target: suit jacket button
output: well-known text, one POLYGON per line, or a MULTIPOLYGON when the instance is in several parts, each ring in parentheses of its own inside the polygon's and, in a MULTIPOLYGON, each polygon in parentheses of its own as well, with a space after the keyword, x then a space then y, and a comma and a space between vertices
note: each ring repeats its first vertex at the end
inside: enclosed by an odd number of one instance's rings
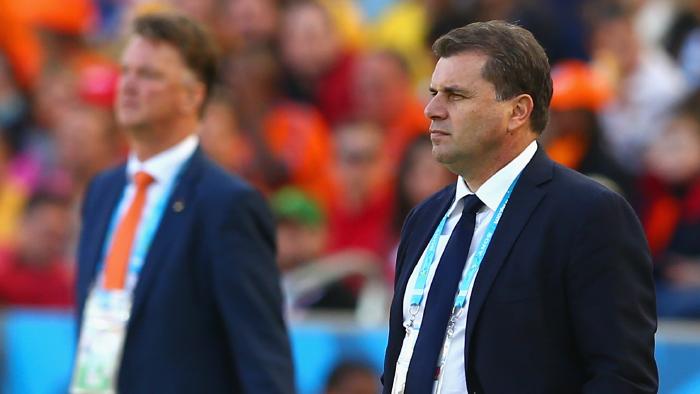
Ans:
POLYGON ((184 202, 180 200, 177 200, 173 205, 173 207, 172 207, 175 212, 178 213, 183 211, 185 206, 184 207, 184 202))

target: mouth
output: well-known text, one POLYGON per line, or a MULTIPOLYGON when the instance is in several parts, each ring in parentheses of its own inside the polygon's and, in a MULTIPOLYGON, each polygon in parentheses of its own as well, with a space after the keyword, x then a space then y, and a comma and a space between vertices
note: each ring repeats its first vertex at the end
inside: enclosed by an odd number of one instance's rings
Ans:
POLYGON ((123 108, 124 109, 133 109, 138 108, 138 102, 135 100, 131 100, 125 99, 119 101, 119 107, 123 108))
POLYGON ((429 129, 431 137, 436 136, 445 136, 450 135, 450 133, 446 131, 442 130, 434 129, 429 129))

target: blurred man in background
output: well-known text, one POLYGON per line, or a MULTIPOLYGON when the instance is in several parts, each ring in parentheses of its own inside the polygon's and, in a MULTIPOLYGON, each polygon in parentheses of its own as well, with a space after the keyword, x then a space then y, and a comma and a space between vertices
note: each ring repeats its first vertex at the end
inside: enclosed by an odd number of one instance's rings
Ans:
POLYGON ((116 106, 117 121, 127 132, 131 150, 127 164, 98 175, 89 185, 83 206, 83 223, 78 252, 78 313, 81 331, 71 392, 178 393, 292 393, 294 389, 289 345, 282 314, 282 300, 274 258, 274 230, 272 218, 262 197, 241 180, 228 174, 201 153, 196 135, 205 101, 216 76, 216 52, 210 39, 201 26, 180 14, 151 14, 135 19, 133 32, 122 55, 116 106))

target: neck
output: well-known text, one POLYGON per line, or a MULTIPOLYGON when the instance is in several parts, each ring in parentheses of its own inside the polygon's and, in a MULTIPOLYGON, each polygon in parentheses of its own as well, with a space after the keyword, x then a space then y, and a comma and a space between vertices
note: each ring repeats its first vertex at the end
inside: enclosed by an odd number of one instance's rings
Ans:
POLYGON ((172 126, 133 128, 127 131, 130 138, 130 145, 132 150, 135 154, 139 161, 143 162, 176 145, 196 131, 198 127, 199 123, 197 119, 193 119, 189 121, 182 121, 172 126))
POLYGON ((480 158, 480 165, 476 165, 462 171, 458 172, 464 179, 470 191, 475 192, 490 178, 512 161, 523 152, 532 141, 532 139, 515 145, 509 149, 503 149, 494 153, 491 158, 480 158))

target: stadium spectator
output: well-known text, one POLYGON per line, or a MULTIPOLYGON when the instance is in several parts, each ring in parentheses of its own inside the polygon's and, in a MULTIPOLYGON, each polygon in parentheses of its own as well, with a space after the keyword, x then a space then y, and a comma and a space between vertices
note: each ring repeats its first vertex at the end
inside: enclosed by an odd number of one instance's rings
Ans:
POLYGON ((301 317, 303 311, 311 309, 353 310, 357 303, 357 295, 341 280, 357 272, 356 267, 346 259, 337 265, 323 254, 327 235, 326 219, 320 205, 299 189, 289 187, 282 189, 271 196, 271 206, 277 219, 277 234, 278 248, 277 261, 282 273, 283 285, 289 317, 293 319, 301 317))
POLYGON ((365 362, 353 361, 342 361, 335 366, 331 372, 326 383, 325 394, 375 394, 379 391, 378 382, 379 380, 377 372, 365 362))
POLYGON ((387 51, 371 52, 358 59, 355 82, 355 92, 354 96, 357 120, 376 124, 385 134, 382 142, 384 154, 388 159, 389 170, 388 177, 395 173, 398 163, 410 141, 419 135, 426 135, 429 124, 428 120, 423 113, 423 105, 415 95, 412 88, 408 66, 398 53, 387 51))
POLYGON ((118 132, 110 110, 86 104, 80 104, 66 108, 55 129, 57 163, 61 170, 65 171, 69 179, 68 191, 75 196, 81 196, 83 191, 93 176, 124 158, 125 154, 125 142, 118 132))
POLYGON ((23 208, 29 193, 28 187, 17 174, 13 172, 13 168, 17 161, 15 154, 16 150, 11 137, 6 129, 0 128, 0 247, 8 246, 14 243, 19 229, 23 208))
POLYGON ((384 132, 372 124, 364 123, 352 123, 340 127, 334 132, 335 146, 334 180, 335 184, 334 193, 331 202, 328 221, 328 252, 333 253, 345 250, 360 250, 371 253, 377 261, 382 261, 390 246, 390 222, 393 210, 392 203, 393 184, 386 180, 390 179, 388 171, 388 157, 383 154, 384 132))
POLYGON ((16 146, 17 143, 18 133, 22 126, 26 126, 27 116, 30 108, 19 86, 5 57, 0 53, 0 127, 10 132, 16 146))
POLYGON ((241 133, 231 97, 226 89, 220 87, 215 89, 207 105, 199 134, 202 147, 209 156, 224 168, 236 174, 242 175, 251 161, 250 157, 251 153, 241 133))
POLYGON ((642 164, 641 157, 646 147, 662 129, 663 123, 669 111, 687 92, 687 84, 679 68, 660 49, 642 46, 634 28, 632 17, 621 7, 607 7, 597 14, 593 23, 590 43, 594 63, 612 84, 613 97, 608 105, 601 109, 600 117, 603 134, 614 158, 628 171, 639 174, 642 164))
POLYGON ((328 172, 332 158, 330 134, 323 118, 314 107, 280 97, 277 85, 278 77, 278 66, 273 55, 268 49, 258 47, 243 51, 227 61, 223 70, 226 86, 231 95, 240 133, 238 153, 244 155, 241 159, 245 163, 241 175, 265 193, 270 193, 284 186, 293 185, 311 194, 325 208, 328 203, 330 189, 328 172))
POLYGON ((659 316, 668 317, 700 317, 700 97, 700 92, 696 92, 680 106, 668 124, 650 146, 646 158, 648 172, 641 180, 639 211, 656 264, 659 281, 657 288, 659 316))
POLYGON ((37 192, 29 200, 23 213, 15 246, 0 249, 0 304, 7 306, 57 307, 72 308, 74 300, 72 266, 67 259, 67 253, 74 227, 74 219, 71 201, 59 195, 43 192, 37 192))
POLYGON ((44 70, 38 79, 36 89, 32 91, 31 101, 32 109, 32 117, 31 122, 23 131, 20 148, 20 154, 22 158, 22 175, 31 190, 50 184, 66 184, 66 174, 59 169, 57 161, 57 152, 55 130, 69 107, 79 103, 76 72, 70 68, 55 65, 44 70))
MULTIPOLYGON (((397 174, 394 203, 394 213, 392 227, 393 240, 398 243, 400 232, 407 214, 418 204, 450 183, 454 182, 455 176, 436 161, 432 154, 432 145, 429 135, 425 134, 414 139, 408 146, 400 162, 397 174)), ((391 277, 393 280, 393 269, 395 256, 391 256, 391 277)))
POLYGON ((681 8, 675 16, 666 33, 665 42, 665 48, 676 61, 684 73, 687 80, 693 88, 700 88, 700 2, 687 1, 681 3, 681 8))
POLYGON ((366 24, 366 45, 373 50, 389 50, 400 54, 406 61, 413 84, 422 88, 430 74, 434 60, 431 55, 427 41, 434 10, 447 1, 439 1, 384 1, 385 5, 378 15, 366 24))
POLYGON ((355 60, 355 55, 343 46, 332 17, 322 5, 312 0, 294 2, 286 8, 282 17, 279 40, 281 52, 281 61, 286 70, 285 82, 287 95, 292 99, 310 103, 317 107, 330 125, 334 126, 349 119, 352 113, 352 85, 355 60))
POLYGON ((276 44, 280 17, 279 0, 226 0, 221 10, 221 17, 216 30, 221 45, 224 50, 236 52, 253 47, 271 47, 276 44))
POLYGON ((553 95, 550 107, 550 121, 542 139, 548 154, 553 160, 593 178, 626 197, 630 197, 632 178, 612 157, 601 133, 597 112, 609 102, 612 92, 606 79, 585 63, 573 59, 555 65, 552 70, 553 88, 553 95))

